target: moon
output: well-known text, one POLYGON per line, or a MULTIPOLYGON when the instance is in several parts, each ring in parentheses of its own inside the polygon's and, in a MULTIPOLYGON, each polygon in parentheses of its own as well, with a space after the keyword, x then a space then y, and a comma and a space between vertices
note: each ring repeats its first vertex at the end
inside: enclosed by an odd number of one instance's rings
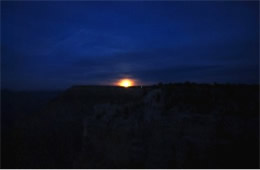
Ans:
POLYGON ((119 86, 127 88, 133 86, 135 84, 133 80, 129 79, 121 79, 118 84, 119 86))

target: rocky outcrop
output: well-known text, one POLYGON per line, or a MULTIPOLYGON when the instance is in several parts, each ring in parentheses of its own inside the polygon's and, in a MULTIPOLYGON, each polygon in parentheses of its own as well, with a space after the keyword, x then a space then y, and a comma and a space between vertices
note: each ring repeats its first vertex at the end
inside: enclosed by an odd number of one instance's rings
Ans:
POLYGON ((31 156, 28 160, 34 161, 30 168, 151 168, 258 168, 259 152, 259 133, 258 86, 233 85, 169 84, 142 88, 136 87, 130 88, 94 86, 75 86, 69 89, 52 101, 34 117, 26 127, 24 137, 31 139, 26 146, 31 156))

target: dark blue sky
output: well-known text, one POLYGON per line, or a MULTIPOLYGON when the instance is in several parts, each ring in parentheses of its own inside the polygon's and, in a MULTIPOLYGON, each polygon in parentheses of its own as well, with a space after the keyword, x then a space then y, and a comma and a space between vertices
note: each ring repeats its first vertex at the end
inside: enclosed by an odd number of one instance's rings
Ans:
POLYGON ((1 2, 1 61, 2 87, 16 89, 64 89, 76 84, 112 84, 120 78, 134 78, 142 84, 148 84, 162 82, 184 82, 182 81, 233 83, 258 83, 259 71, 259 2, 255 1, 248 2, 244 1, 230 2, 167 1, 135 2, 119 1, 109 2, 73 1, 39 2, 28 1, 26 2, 1 2))

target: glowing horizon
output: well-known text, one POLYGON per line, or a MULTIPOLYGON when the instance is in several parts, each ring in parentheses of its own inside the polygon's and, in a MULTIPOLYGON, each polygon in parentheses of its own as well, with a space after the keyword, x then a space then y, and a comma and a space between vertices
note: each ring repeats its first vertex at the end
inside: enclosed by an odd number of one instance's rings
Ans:
POLYGON ((122 79, 116 84, 122 87, 126 87, 124 88, 130 87, 135 85, 135 81, 134 80, 125 78, 126 79, 122 79))

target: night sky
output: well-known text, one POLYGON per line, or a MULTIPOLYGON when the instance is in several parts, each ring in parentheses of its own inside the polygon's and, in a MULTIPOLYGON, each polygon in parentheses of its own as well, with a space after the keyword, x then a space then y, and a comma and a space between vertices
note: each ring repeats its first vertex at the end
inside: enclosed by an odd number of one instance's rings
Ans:
POLYGON ((140 84, 156 84, 160 82, 183 82, 188 81, 202 83, 258 83, 259 69, 259 2, 255 1, 248 2, 244 1, 230 2, 197 1, 189 2, 171 1, 129 2, 125 1, 103 2, 80 1, 76 2, 69 1, 21 2, 1 2, 1 84, 2 88, 34 90, 41 89, 64 89, 74 85, 82 84, 89 85, 111 85, 121 78, 133 78, 140 84))

